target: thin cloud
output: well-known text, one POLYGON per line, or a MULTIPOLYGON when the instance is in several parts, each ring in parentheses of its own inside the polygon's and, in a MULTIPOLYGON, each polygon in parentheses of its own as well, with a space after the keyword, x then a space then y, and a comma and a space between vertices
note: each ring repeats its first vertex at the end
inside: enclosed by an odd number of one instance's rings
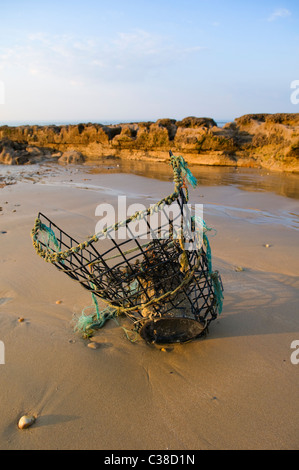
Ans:
POLYGON ((288 9, 284 8, 279 8, 281 9, 277 9, 268 17, 268 21, 271 22, 276 20, 280 18, 285 18, 291 15, 291 13, 288 9))
POLYGON ((9 49, 0 49, 0 59, 2 59, 2 68, 16 68, 26 70, 29 74, 37 76, 52 76, 69 81, 73 80, 77 83, 83 83, 93 81, 107 82, 121 80, 136 82, 142 80, 150 73, 165 69, 174 62, 183 61, 187 57, 200 51, 205 48, 201 46, 185 47, 178 47, 171 39, 142 30, 136 30, 128 32, 121 32, 113 38, 88 38, 66 35, 50 35, 38 32, 28 35, 26 39, 9 49))

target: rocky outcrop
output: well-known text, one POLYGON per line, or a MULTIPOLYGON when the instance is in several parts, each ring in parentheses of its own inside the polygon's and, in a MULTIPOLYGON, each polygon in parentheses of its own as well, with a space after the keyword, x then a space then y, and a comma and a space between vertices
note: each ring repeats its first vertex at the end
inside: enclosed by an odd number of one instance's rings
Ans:
POLYGON ((28 142, 23 142, 15 141, 5 138, 0 143, 0 163, 12 165, 23 165, 29 163, 36 163, 41 161, 47 158, 52 158, 53 149, 41 148, 34 146, 28 145, 28 142))
POLYGON ((58 161, 59 163, 72 164, 79 164, 84 162, 85 160, 84 156, 79 152, 75 150, 70 150, 65 152, 59 157, 58 161))
POLYGON ((187 117, 179 121, 172 119, 160 119, 155 122, 120 123, 116 125, 86 124, 58 126, 40 126, 0 127, 0 163, 20 164, 50 158, 66 163, 81 163, 85 160, 96 160, 102 157, 112 156, 126 159, 164 161, 168 159, 168 151, 182 155, 191 164, 262 167, 274 170, 294 171, 299 172, 299 114, 287 114, 251 114, 240 117, 222 127, 218 127, 215 121, 210 118, 187 117))

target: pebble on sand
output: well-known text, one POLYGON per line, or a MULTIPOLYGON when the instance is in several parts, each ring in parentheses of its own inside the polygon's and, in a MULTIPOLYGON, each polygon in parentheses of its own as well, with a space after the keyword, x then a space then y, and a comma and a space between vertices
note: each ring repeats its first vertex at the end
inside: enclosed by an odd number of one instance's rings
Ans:
POLYGON ((56 303, 57 305, 62 303, 62 300, 57 300, 56 303))
POLYGON ((90 349, 94 349, 95 350, 99 348, 101 346, 97 343, 95 342, 91 342, 87 345, 90 349))
POLYGON ((19 317, 18 320, 18 322, 21 322, 19 323, 24 322, 24 318, 23 317, 19 317))
POLYGON ((26 429, 30 427, 36 420, 36 418, 32 415, 25 415, 21 417, 18 423, 18 428, 21 429, 26 429))
POLYGON ((236 266, 238 267, 234 267, 236 268, 234 269, 236 272, 240 272, 244 271, 244 268, 240 266, 236 266))

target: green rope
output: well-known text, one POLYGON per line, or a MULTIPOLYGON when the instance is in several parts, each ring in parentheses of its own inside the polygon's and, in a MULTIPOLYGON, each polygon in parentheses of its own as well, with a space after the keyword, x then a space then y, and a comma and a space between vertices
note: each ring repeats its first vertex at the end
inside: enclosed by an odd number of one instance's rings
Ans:
POLYGON ((187 162, 182 158, 184 157, 180 156, 176 158, 178 158, 178 161, 181 173, 183 174, 183 178, 185 177, 190 185, 194 188, 197 186, 197 180, 192 174, 189 168, 187 162))
POLYGON ((209 240, 206 234, 207 233, 203 233, 203 238, 206 249, 206 254, 208 265, 208 270, 213 284, 214 290, 214 297, 216 305, 216 306, 219 316, 222 312, 224 295, 223 297, 223 290, 220 282, 219 275, 218 271, 213 271, 212 268, 212 261, 211 250, 209 240))
POLYGON ((52 229, 44 224, 41 223, 40 227, 41 231, 45 232, 47 235, 47 240, 45 240, 45 237, 43 237, 44 239, 43 240, 46 245, 48 249, 53 250, 51 251, 56 252, 58 251, 60 247, 54 232, 52 229), (52 249, 50 246, 50 245, 51 241, 52 243, 57 250, 52 249))
MULTIPOLYGON (((97 302, 92 305, 84 308, 79 318, 77 318, 76 323, 74 327, 74 331, 81 334, 86 337, 91 337, 95 329, 99 329, 103 327, 108 320, 114 318, 115 314, 116 314, 116 310, 110 307, 110 306, 104 309, 100 312, 98 308, 97 302), (92 313, 88 314, 85 313, 88 309, 92 309, 92 313), (96 310, 96 313, 93 311, 96 310)), ((94 296, 92 296, 93 300, 94 302, 94 296)))
POLYGON ((109 306, 99 312, 98 304, 95 297, 92 292, 93 305, 84 308, 74 327, 74 331, 80 334, 86 338, 93 336, 94 330, 101 329, 105 324, 108 320, 113 319, 116 323, 124 332, 127 339, 131 342, 136 342, 138 338, 138 334, 137 331, 130 330, 120 325, 116 318, 117 314, 117 310, 109 306), (92 308, 93 312, 88 315, 86 314, 86 310, 92 308), (96 313, 93 313, 95 308, 96 313))
POLYGON ((220 282, 219 275, 218 271, 215 271, 211 273, 211 278, 213 283, 215 300, 216 302, 216 306, 219 316, 222 312, 224 295, 223 297, 223 290, 220 282))
POLYGON ((211 250, 209 240, 206 234, 207 233, 203 233, 203 241, 206 248, 206 254, 208 265, 208 270, 210 274, 212 271, 212 261, 211 250))

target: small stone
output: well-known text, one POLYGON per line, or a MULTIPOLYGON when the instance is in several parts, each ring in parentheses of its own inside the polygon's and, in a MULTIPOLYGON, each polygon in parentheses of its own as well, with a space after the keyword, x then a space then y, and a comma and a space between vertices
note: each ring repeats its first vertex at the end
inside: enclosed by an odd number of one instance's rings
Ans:
POLYGON ((166 348, 163 347, 159 350, 161 350, 161 352, 167 352, 166 348))
POLYGON ((19 317, 18 320, 18 322, 21 322, 19 323, 24 322, 24 318, 23 317, 19 317))
POLYGON ((26 429, 30 427, 36 420, 36 418, 32 415, 25 415, 21 417, 18 423, 18 428, 21 429, 26 429))
POLYGON ((236 266, 238 267, 235 267, 235 270, 236 272, 240 272, 244 271, 244 268, 240 266, 236 266))
POLYGON ((93 349, 95 350, 99 348, 99 344, 95 342, 92 342, 88 343, 87 347, 91 348, 89 349, 93 349))
POLYGON ((265 244, 265 247, 268 248, 272 245, 269 244, 265 244))
POLYGON ((62 303, 62 301, 61 300, 57 300, 56 303, 58 305, 62 303))
POLYGON ((74 150, 71 150, 64 152, 60 158, 58 160, 59 163, 63 163, 72 164, 82 163, 85 161, 85 157, 78 151, 74 150))

